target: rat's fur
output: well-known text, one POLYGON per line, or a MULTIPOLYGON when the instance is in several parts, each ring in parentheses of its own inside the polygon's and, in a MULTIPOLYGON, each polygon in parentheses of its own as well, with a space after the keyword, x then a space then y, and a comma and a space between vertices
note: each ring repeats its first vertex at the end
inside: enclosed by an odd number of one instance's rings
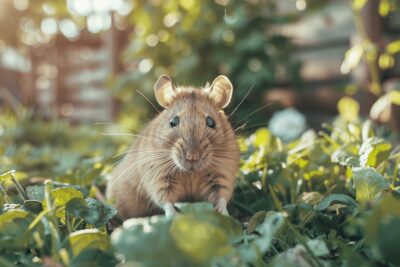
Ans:
MULTIPOLYGON (((226 204, 231 198, 235 184, 235 179, 239 165, 239 151, 234 132, 226 116, 220 108, 225 107, 228 103, 221 104, 221 96, 210 93, 214 85, 201 89, 189 87, 173 87, 172 82, 168 85, 173 89, 173 95, 166 99, 157 99, 166 109, 148 124, 131 146, 122 162, 115 169, 107 187, 107 196, 115 205, 120 215, 124 218, 149 216, 158 213, 163 209, 168 213, 174 213, 173 203, 189 201, 208 201, 214 204, 219 212, 226 213, 226 204), (215 128, 206 127, 206 116, 211 116, 217 124, 215 128), (186 160, 185 155, 190 152, 200 156, 200 160, 192 161, 186 160), (170 127, 170 120, 178 115, 181 122, 175 127, 170 127)), ((230 98, 224 101, 229 102, 230 98)), ((158 92, 156 87, 156 97, 158 92)))

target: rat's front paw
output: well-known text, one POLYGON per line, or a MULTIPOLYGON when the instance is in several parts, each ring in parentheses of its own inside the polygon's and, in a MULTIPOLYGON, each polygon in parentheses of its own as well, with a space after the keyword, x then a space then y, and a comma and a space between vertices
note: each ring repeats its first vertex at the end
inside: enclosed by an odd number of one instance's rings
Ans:
POLYGON ((215 210, 222 214, 223 215, 229 216, 229 214, 226 207, 227 205, 226 201, 224 200, 226 199, 220 198, 217 203, 215 207, 215 210))
POLYGON ((173 204, 171 203, 166 203, 165 205, 164 203, 163 209, 165 213, 165 217, 168 219, 169 219, 176 215, 177 213, 177 212, 173 204))

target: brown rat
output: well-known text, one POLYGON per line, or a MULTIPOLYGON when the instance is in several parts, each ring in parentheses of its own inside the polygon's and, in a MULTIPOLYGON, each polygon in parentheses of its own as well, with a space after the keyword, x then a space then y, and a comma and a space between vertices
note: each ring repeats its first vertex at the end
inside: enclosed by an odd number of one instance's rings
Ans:
POLYGON ((162 75, 155 84, 154 88, 157 101, 165 109, 144 128, 140 135, 136 138, 120 164, 116 167, 107 186, 107 197, 116 207, 120 215, 124 218, 150 216, 164 210, 167 217, 171 216, 176 213, 173 203, 189 201, 207 201, 212 203, 217 211, 227 215, 226 205, 232 196, 239 165, 239 149, 234 132, 223 110, 230 103, 233 87, 228 78, 224 76, 218 76, 212 84, 201 89, 190 87, 175 86, 167 75, 162 75))

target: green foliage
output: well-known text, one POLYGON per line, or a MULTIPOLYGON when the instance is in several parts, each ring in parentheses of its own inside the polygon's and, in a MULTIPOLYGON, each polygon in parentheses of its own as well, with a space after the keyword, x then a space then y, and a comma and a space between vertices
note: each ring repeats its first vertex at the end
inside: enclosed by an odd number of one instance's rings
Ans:
POLYGON ((373 251, 378 257, 382 257, 387 261, 395 265, 400 263, 398 254, 392 247, 397 241, 399 237, 399 231, 396 231, 400 225, 400 201, 398 193, 394 192, 395 193, 386 193, 372 209, 372 211, 368 216, 365 224, 366 242, 372 247, 373 251))
POLYGON ((380 192, 389 188, 389 184, 387 180, 381 175, 372 168, 354 168, 353 173, 354 187, 356 191, 356 198, 358 202, 362 204, 373 201, 380 192))
MULTIPOLYGON (((130 64, 135 61, 138 65, 138 70, 120 77, 115 86, 119 98, 127 104, 127 108, 135 108, 135 114, 143 114, 143 106, 146 105, 141 96, 134 94, 135 90, 140 90, 153 100, 153 86, 158 76, 162 74, 167 74, 173 77, 176 83, 185 85, 204 86, 207 82, 211 82, 219 74, 224 74, 228 76, 236 87, 232 107, 236 106, 249 90, 253 88, 248 99, 235 114, 235 118, 241 118, 256 106, 260 107, 264 104, 262 100, 262 93, 269 88, 281 82, 290 83, 299 81, 299 63, 292 60, 290 56, 293 46, 288 38, 280 34, 275 30, 276 26, 292 21, 296 16, 279 15, 274 1, 265 0, 257 1, 216 1, 212 0, 202 1, 155 1, 133 0, 135 7, 129 17, 129 21, 135 29, 134 38, 125 52, 123 59, 130 64)), ((252 121, 256 122, 259 114, 255 114, 252 121)))
POLYGON ((323 131, 317 133, 311 130, 289 143, 283 143, 266 128, 262 128, 250 135, 238 137, 243 159, 234 198, 229 207, 231 218, 216 213, 210 203, 177 203, 180 213, 169 220, 161 216, 128 220, 118 227, 120 220, 115 209, 95 198, 101 191, 106 176, 113 167, 111 157, 120 151, 118 143, 99 136, 98 130, 89 131, 59 123, 35 121, 23 117, 18 119, 10 115, 0 115, 1 127, 5 142, 0 144, 2 155, 0 159, 4 173, 0 175, 0 266, 40 266, 58 263, 67 266, 160 266, 300 266, 398 266, 400 261, 396 248, 399 237, 400 215, 400 200, 398 168, 399 158, 390 142, 378 134, 370 122, 361 122, 353 105, 353 114, 350 118, 344 107, 340 116, 332 125, 324 125, 323 131), (36 161, 32 166, 30 151, 35 148, 36 161), (43 184, 43 179, 35 180, 38 175, 48 178, 43 184), (53 151, 50 164, 46 155, 53 151), (67 155, 72 153, 76 155, 73 161, 67 155), (19 172, 8 171, 15 167, 19 172))
MULTIPOLYGON (((90 125, 78 127, 70 127, 67 122, 57 121, 46 122, 36 119, 28 111, 21 110, 19 117, 6 112, 0 116, 0 133, 1 137, 0 148, 0 173, 15 169, 19 171, 16 173, 17 179, 22 180, 30 176, 50 177, 60 182, 66 182, 81 186, 92 184, 97 179, 102 176, 102 172, 108 168, 115 160, 111 159, 116 153, 117 146, 121 140, 104 137, 102 134, 108 131, 106 126, 102 126, 90 125)), ((117 129, 114 131, 121 131, 117 129)))
POLYGON ((74 198, 69 201, 66 205, 66 211, 72 215, 77 218, 83 219, 86 223, 94 225, 96 227, 100 227, 108 223, 113 217, 117 215, 116 210, 112 207, 97 200, 92 198, 87 198, 84 200, 80 198, 74 198))
POLYGON ((125 222, 123 227, 115 231, 112 236, 112 242, 116 248, 117 253, 121 253, 128 261, 135 261, 143 263, 147 266, 159 266, 160 262, 165 266, 208 266, 219 257, 235 250, 233 246, 241 236, 241 228, 239 224, 231 218, 223 216, 207 209, 204 205, 199 208, 193 209, 189 212, 178 215, 169 221, 161 217, 155 217, 150 220, 145 219, 132 219, 125 222), (159 251, 154 258, 154 250, 159 251), (150 246, 154 249, 149 250, 150 246))

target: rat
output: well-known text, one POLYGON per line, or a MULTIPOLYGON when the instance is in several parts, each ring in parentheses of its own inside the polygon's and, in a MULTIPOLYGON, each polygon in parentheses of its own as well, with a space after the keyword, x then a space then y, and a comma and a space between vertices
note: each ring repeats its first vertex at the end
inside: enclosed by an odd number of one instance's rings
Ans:
POLYGON ((137 136, 122 160, 112 173, 108 182, 106 196, 116 207, 120 216, 124 219, 135 217, 146 217, 164 212, 166 217, 171 217, 177 213, 174 204, 180 202, 190 202, 203 201, 212 203, 216 211, 228 216, 227 205, 233 194, 236 178, 239 168, 240 151, 234 131, 223 110, 231 101, 233 89, 232 83, 226 76, 220 75, 211 83, 202 88, 198 88, 187 86, 176 86, 168 75, 160 75, 154 86, 155 97, 158 103, 164 108, 137 136))

